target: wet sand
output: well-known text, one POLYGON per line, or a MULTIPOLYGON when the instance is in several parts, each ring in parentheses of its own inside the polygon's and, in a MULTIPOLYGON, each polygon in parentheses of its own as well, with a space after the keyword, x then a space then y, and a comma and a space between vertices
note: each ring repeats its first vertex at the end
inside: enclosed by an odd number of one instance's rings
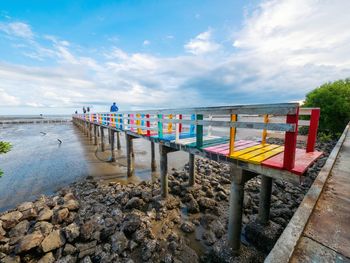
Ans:
MULTIPOLYGON (((14 146, 8 154, 0 155, 0 166, 4 173, 0 180, 0 212, 14 207, 21 202, 33 200, 42 194, 51 194, 64 186, 84 177, 91 176, 98 180, 126 182, 137 182, 141 180, 149 180, 158 176, 157 172, 151 173, 150 142, 140 139, 134 139, 135 163, 135 176, 126 178, 125 137, 121 135, 122 150, 116 151, 116 163, 107 162, 110 157, 110 151, 107 144, 106 151, 102 153, 99 148, 95 146, 71 123, 63 124, 26 124, 2 125, 0 135, 0 140, 10 141, 14 146), (58 138, 64 143, 59 145, 58 138)), ((172 158, 169 158, 169 168, 181 168, 188 160, 188 154, 184 152, 171 153, 172 158)), ((158 151, 156 145, 156 160, 159 161, 158 151)))

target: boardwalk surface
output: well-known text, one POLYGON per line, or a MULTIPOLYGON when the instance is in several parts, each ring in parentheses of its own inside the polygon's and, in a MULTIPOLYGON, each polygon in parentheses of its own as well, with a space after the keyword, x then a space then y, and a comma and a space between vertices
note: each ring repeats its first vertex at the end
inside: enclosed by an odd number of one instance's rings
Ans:
POLYGON ((292 258, 291 262, 350 262, 350 132, 348 131, 344 141, 323 191, 304 230, 302 237, 297 246, 292 258))

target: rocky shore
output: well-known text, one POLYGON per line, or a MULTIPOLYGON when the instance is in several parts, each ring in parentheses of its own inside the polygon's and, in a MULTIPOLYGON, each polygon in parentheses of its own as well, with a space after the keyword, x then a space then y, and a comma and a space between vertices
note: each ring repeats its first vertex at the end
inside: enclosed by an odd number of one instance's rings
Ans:
POLYGON ((0 262, 38 262, 42 263, 55 262, 128 262, 256 262, 262 262, 291 218, 336 142, 318 143, 317 148, 326 153, 307 171, 307 179, 298 186, 277 180, 274 181, 271 207, 271 221, 269 227, 263 228, 255 221, 258 212, 260 178, 256 177, 248 182, 245 187, 242 245, 241 256, 234 257, 226 243, 226 238, 228 219, 228 204, 230 180, 229 166, 204 159, 196 159, 196 183, 194 187, 188 187, 188 164, 182 171, 170 170, 169 181, 170 197, 165 201, 161 198, 159 182, 143 182, 137 185, 132 184, 124 185, 117 183, 106 184, 94 181, 91 177, 60 190, 55 196, 43 196, 34 202, 25 202, 13 210, 0 214, 0 262))

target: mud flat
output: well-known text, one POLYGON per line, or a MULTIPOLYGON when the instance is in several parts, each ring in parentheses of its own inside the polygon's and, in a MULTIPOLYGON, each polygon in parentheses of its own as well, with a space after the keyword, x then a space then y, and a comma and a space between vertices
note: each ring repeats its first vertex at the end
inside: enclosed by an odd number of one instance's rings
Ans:
POLYGON ((244 200, 244 230, 242 236, 243 243, 240 256, 234 257, 226 243, 230 178, 229 166, 202 159, 196 159, 196 183, 194 187, 188 187, 188 165, 181 170, 171 169, 169 177, 170 197, 165 201, 161 199, 159 181, 123 184, 119 182, 98 182, 92 176, 76 182, 62 189, 52 196, 42 196, 36 201, 23 203, 16 208, 0 214, 0 262, 178 262, 262 262, 271 249, 306 193, 312 182, 325 162, 329 153, 334 146, 334 142, 318 144, 318 149, 327 153, 308 170, 308 179, 297 186, 276 180, 274 182, 271 209, 271 220, 269 225, 263 229, 256 221, 258 210, 260 177, 256 178, 247 183, 244 200))

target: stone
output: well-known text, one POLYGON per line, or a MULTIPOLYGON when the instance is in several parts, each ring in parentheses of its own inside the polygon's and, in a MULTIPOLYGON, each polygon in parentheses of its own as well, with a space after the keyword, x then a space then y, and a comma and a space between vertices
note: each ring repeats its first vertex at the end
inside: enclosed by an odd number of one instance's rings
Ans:
POLYGON ((168 196, 168 198, 166 200, 166 205, 167 209, 171 210, 176 208, 180 206, 180 201, 176 198, 172 196, 168 196))
POLYGON ((80 227, 75 223, 73 223, 67 226, 68 227, 63 228, 63 231, 67 240, 70 242, 74 241, 80 234, 80 227))
POLYGON ((78 257, 80 258, 84 258, 86 256, 94 254, 97 242, 96 240, 95 240, 88 243, 77 243, 75 244, 77 249, 78 249, 79 253, 78 257))
POLYGON ((120 254, 126 249, 128 244, 128 240, 122 231, 119 231, 115 233, 111 236, 111 240, 112 250, 113 251, 117 253, 120 254))
POLYGON ((9 233, 9 237, 19 237, 25 235, 28 231, 30 223, 26 220, 19 222, 14 228, 13 227, 9 233))
POLYGON ((216 239, 215 234, 211 231, 210 230, 208 231, 203 232, 202 238, 204 239, 204 243, 207 245, 213 245, 215 243, 216 239))
POLYGON ((60 230, 54 230, 42 241, 41 245, 43 252, 48 252, 61 247, 65 244, 66 241, 60 230))
POLYGON ((69 255, 73 254, 77 252, 77 248, 71 244, 67 243, 66 244, 63 251, 63 255, 69 255))
POLYGON ((75 263, 77 262, 76 257, 71 255, 67 255, 67 256, 61 258, 56 261, 56 263, 75 263))
POLYGON ((186 233, 190 233, 194 232, 195 228, 194 224, 190 222, 184 222, 185 223, 181 224, 181 227, 180 227, 182 231, 186 233))
POLYGON ((210 209, 210 210, 217 206, 217 205, 216 201, 206 197, 203 197, 198 200, 198 203, 201 211, 205 211, 206 209, 210 209))
POLYGON ((15 226, 23 216, 24 215, 20 212, 18 211, 14 211, 5 214, 0 217, 0 220, 2 220, 2 227, 5 229, 9 229, 15 226))
POLYGON ((15 248, 15 250, 17 254, 28 251, 33 248, 38 247, 42 242, 44 238, 42 234, 39 232, 34 232, 34 233, 26 235, 19 240, 19 242, 15 248))
POLYGON ((198 213, 200 211, 199 206, 197 201, 192 197, 188 203, 187 204, 187 208, 189 213, 198 213))
POLYGON ((20 204, 17 209, 18 211, 22 212, 29 209, 33 208, 33 203, 31 202, 25 202, 21 204, 20 204))
POLYGON ((84 263, 92 263, 92 261, 90 257, 91 256, 86 256, 79 262, 84 263))
POLYGON ((96 226, 96 222, 94 220, 90 220, 86 222, 81 226, 80 231, 81 236, 84 240, 88 240, 92 238, 92 233, 93 235, 96 226))
POLYGON ((156 250, 157 246, 157 242, 155 240, 151 240, 147 242, 142 246, 142 259, 145 261, 149 260, 152 256, 153 254, 156 250))
POLYGON ((124 208, 127 209, 137 209, 142 210, 143 206, 144 208, 145 203, 141 198, 137 197, 132 197, 126 204, 124 208))
POLYGON ((126 236, 130 235, 136 231, 141 225, 141 221, 140 216, 134 213, 131 213, 126 216, 122 224, 122 229, 126 236))
POLYGON ((52 223, 55 224, 61 223, 63 222, 65 218, 67 218, 69 214, 69 210, 66 208, 61 208, 63 209, 56 210, 53 215, 52 219, 52 223))
POLYGON ((38 216, 37 219, 39 221, 48 221, 52 218, 53 214, 53 211, 47 207, 44 208, 40 211, 38 216))
POLYGON ((51 223, 44 221, 39 221, 41 222, 37 222, 34 226, 34 230, 36 231, 40 231, 44 236, 46 236, 51 233, 52 229, 53 229, 53 225, 51 223))
POLYGON ((35 219, 37 217, 37 213, 35 209, 34 208, 30 208, 30 209, 23 211, 22 212, 23 216, 22 216, 21 220, 26 219, 30 219, 28 220, 35 219))
POLYGON ((20 263, 21 261, 19 256, 6 256, 5 258, 1 259, 1 262, 4 263, 20 263))
POLYGON ((52 252, 50 252, 46 254, 37 262, 40 263, 51 263, 55 262, 55 257, 54 257, 52 252))
POLYGON ((80 206, 78 201, 73 199, 71 199, 67 201, 63 204, 63 207, 68 208, 68 210, 73 211, 78 210, 80 206))

